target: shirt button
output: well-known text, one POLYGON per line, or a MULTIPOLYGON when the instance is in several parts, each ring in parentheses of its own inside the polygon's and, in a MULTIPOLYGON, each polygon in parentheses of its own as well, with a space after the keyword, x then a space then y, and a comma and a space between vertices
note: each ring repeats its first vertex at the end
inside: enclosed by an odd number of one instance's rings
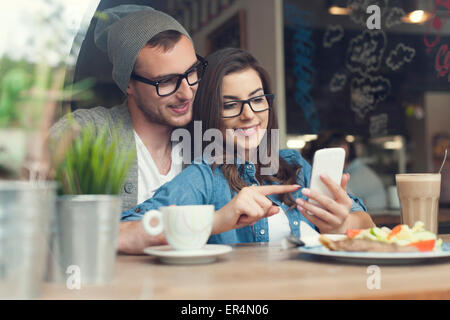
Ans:
POLYGON ((129 194, 133 193, 135 191, 135 187, 133 183, 129 182, 125 184, 124 187, 125 192, 129 194))
POLYGON ((293 224, 296 226, 299 224, 298 221, 294 221, 293 224))
POLYGON ((136 208, 135 211, 135 213, 140 213, 141 211, 141 209, 140 208, 136 208))
POLYGON ((261 229, 260 232, 261 235, 264 235, 265 234, 265 230, 263 229, 261 229))

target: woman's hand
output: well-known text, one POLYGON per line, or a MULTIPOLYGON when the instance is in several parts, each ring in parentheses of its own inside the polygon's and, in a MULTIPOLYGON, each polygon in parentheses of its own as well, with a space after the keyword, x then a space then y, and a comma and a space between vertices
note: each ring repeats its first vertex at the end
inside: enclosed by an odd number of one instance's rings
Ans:
POLYGON ((268 185, 266 186, 252 186, 244 188, 234 196, 232 200, 219 210, 215 214, 212 234, 216 234, 243 227, 248 225, 252 225, 262 218, 271 216, 278 213, 280 209, 266 196, 272 194, 280 194, 293 192, 299 189, 300 185, 268 185))
POLYGON ((312 223, 319 228, 321 233, 345 233, 349 225, 348 224, 350 209, 352 208, 353 202, 346 191, 347 184, 350 179, 350 175, 347 173, 343 175, 340 186, 332 180, 326 175, 321 175, 321 179, 335 197, 335 200, 329 197, 309 189, 304 188, 302 192, 305 196, 318 202, 323 208, 301 199, 296 199, 297 207, 300 212, 312 223), (311 216, 308 212, 312 213, 311 216))

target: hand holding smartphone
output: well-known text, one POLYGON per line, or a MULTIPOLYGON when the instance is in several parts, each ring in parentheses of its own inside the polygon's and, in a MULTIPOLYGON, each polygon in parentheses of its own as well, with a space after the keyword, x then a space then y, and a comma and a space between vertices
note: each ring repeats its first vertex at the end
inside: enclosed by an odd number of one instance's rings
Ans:
MULTIPOLYGON (((326 174, 336 183, 340 185, 342 178, 343 171, 344 167, 345 157, 345 150, 342 148, 325 148, 319 150, 315 152, 313 160, 313 165, 312 169, 311 178, 310 189, 320 193, 333 199, 335 199, 334 195, 322 181, 319 176, 322 174, 326 174)), ((308 201, 317 206, 322 207, 319 203, 309 198, 308 201)), ((313 215, 309 211, 308 214, 313 215)))

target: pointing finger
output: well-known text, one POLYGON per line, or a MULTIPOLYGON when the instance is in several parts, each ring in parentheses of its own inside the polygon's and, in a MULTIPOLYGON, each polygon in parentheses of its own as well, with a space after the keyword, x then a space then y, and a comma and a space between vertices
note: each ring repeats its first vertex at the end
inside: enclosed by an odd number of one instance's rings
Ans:
POLYGON ((288 193, 293 192, 299 189, 301 187, 298 185, 267 185, 265 186, 258 186, 254 187, 256 191, 264 195, 279 194, 288 193))

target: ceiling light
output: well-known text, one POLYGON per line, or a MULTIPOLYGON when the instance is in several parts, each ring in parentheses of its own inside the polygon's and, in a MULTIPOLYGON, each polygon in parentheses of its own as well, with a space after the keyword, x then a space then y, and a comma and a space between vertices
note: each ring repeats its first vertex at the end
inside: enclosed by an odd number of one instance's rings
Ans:
POLYGON ((402 21, 406 23, 419 24, 423 23, 430 19, 432 16, 432 14, 423 10, 415 10, 406 15, 402 18, 402 21))
POLYGON ((384 142, 383 147, 386 149, 396 150, 397 149, 402 149, 403 147, 403 140, 399 137, 397 136, 392 140, 384 142))
POLYGON ((318 136, 316 135, 318 134, 305 134, 307 135, 303 135, 299 136, 299 138, 307 142, 314 140, 316 140, 318 136))
POLYGON ((346 15, 350 14, 351 11, 352 10, 346 7, 332 6, 328 8, 328 10, 330 14, 335 15, 346 15))
POLYGON ((345 140, 349 143, 353 143, 355 141, 355 137, 352 135, 347 135, 345 138, 345 140))
POLYGON ((294 139, 289 139, 287 142, 287 147, 291 149, 302 149, 305 145, 306 144, 304 140, 294 139))

